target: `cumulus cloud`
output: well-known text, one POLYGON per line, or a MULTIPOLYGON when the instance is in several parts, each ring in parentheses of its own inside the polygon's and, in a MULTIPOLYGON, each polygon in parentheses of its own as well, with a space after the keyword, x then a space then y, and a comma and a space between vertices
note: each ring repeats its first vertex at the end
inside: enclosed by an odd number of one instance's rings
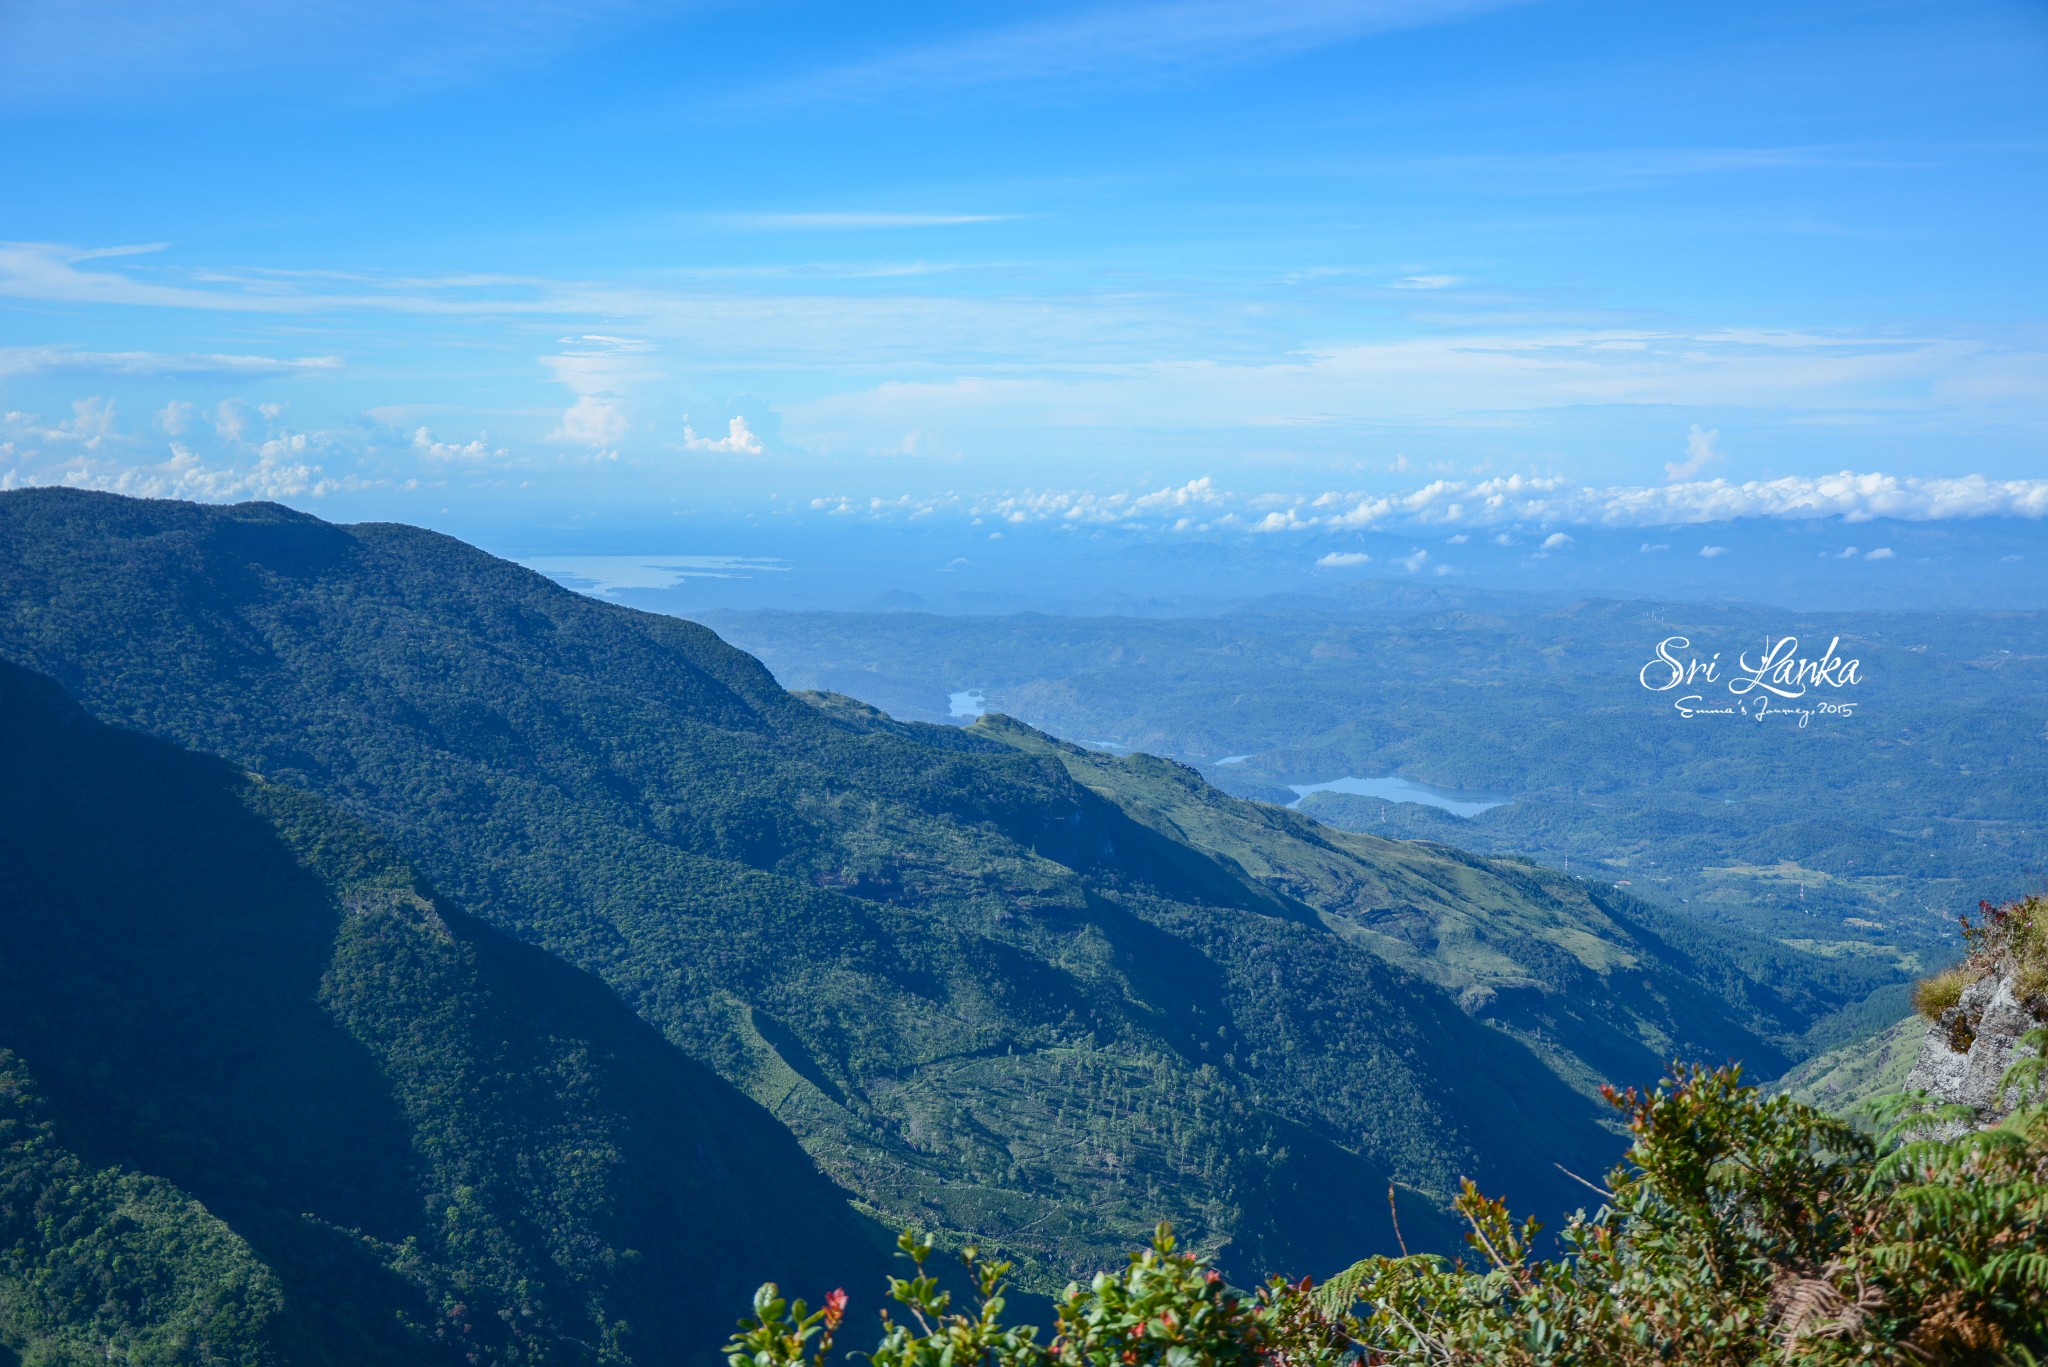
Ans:
POLYGON ((600 448, 614 447, 628 427, 628 422, 618 407, 609 401, 590 395, 584 395, 576 400, 563 414, 559 424, 548 436, 549 441, 600 448))
POLYGON ((120 427, 113 403, 97 396, 74 401, 70 418, 55 423, 21 411, 0 414, 0 488, 64 486, 106 490, 140 496, 216 501, 248 499, 318 498, 337 491, 371 488, 381 481, 329 470, 323 462, 352 456, 352 448, 333 434, 288 431, 276 425, 284 410, 274 403, 252 407, 234 399, 219 405, 204 422, 194 404, 172 401, 155 413, 153 426, 171 441, 120 427), (201 444, 219 439, 210 452, 201 444))
POLYGON ((250 419, 248 408, 239 401, 231 399, 221 402, 216 408, 213 422, 216 432, 223 440, 238 443, 242 441, 246 433, 250 419))
POLYGON ((269 437, 243 459, 206 458, 182 442, 170 442, 168 458, 158 461, 119 460, 83 453, 70 454, 19 450, 10 442, 0 442, 0 455, 7 458, 7 468, 0 472, 0 489, 46 486, 89 488, 146 497, 216 502, 249 499, 319 498, 338 491, 367 488, 375 484, 354 475, 332 476, 313 457, 313 442, 305 433, 269 437))
POLYGON ((1685 449, 1686 455, 1684 461, 1667 463, 1664 467, 1668 483, 1692 479, 1711 465, 1723 461, 1724 455, 1718 447, 1719 435, 1718 429, 1704 430, 1696 423, 1690 427, 1685 449))
POLYGON ((753 455, 763 454, 764 447, 758 436, 751 431, 744 417, 736 416, 729 419, 727 436, 715 439, 701 436, 685 421, 683 446, 688 450, 753 455))
POLYGON ((1656 486, 1585 487, 1564 479, 1515 475, 1475 482, 1442 480, 1402 494, 1356 495, 1349 507, 1325 516, 1327 525, 1355 527, 1404 523, 1488 523, 1542 521, 1614 526, 1661 526, 1752 518, 1801 519, 1839 517, 1854 523, 1880 517, 1922 521, 1997 516, 2032 518, 2048 517, 2048 479, 1995 480, 1978 474, 1942 479, 1844 471, 1824 476, 1794 476, 1738 483, 1717 479, 1656 486))
POLYGON ((74 401, 71 419, 46 424, 36 415, 13 410, 0 416, 0 428, 11 440, 97 450, 114 434, 116 421, 113 404, 107 399, 95 396, 74 401))
POLYGON ((1698 550, 1698 555, 1703 558, 1717 558, 1727 554, 1727 547, 1719 545, 1704 545, 1698 550))
POLYGON ((1887 546, 1873 549, 1866 553, 1864 558, 1868 560, 1886 560, 1895 558, 1895 552, 1887 546))
POLYGON ((1645 554, 1669 551, 1672 547, 1667 543, 1655 543, 1643 542, 1639 548, 1639 553, 1645 554))
POLYGON ((1356 566, 1370 562, 1372 558, 1369 554, 1358 552, 1332 552, 1321 557, 1314 563, 1320 568, 1336 568, 1356 566))
MULTIPOLYGON (((1047 522, 1074 525, 1145 524, 1176 531, 1249 530, 1271 533, 1502 527, 1490 539, 1499 546, 1518 544, 1512 529, 1528 524, 1604 527, 1669 527, 1755 518, 1794 520, 1837 518, 1853 523, 1879 518, 1919 521, 1988 517, 2048 518, 2048 479, 1926 478, 1843 471, 1835 474, 1735 483, 1722 479, 1653 486, 1585 486, 1560 477, 1514 475, 1475 481, 1441 479, 1404 492, 1241 493, 1220 488, 1210 476, 1145 492, 1036 489, 971 497, 954 493, 887 500, 829 496, 812 501, 814 507, 873 516, 945 512, 1018 524, 1047 522)), ((1643 553, 1669 549, 1668 543, 1643 543, 1643 553)))
POLYGON ((1410 555, 1396 559, 1394 563, 1398 564, 1411 573, 1418 573, 1430 556, 1426 550, 1417 548, 1410 555))
POLYGON ((481 434, 467 443, 449 443, 438 440, 426 426, 415 429, 412 439, 412 448, 426 459, 437 461, 469 461, 503 457, 508 453, 502 448, 491 448, 481 434))
POLYGON ((167 434, 174 437, 182 435, 188 428, 192 414, 196 411, 192 403, 172 399, 157 414, 157 425, 167 434))
POLYGON ((1561 532, 1554 532, 1545 538, 1541 545, 1541 549, 1546 552, 1558 549, 1572 542, 1573 538, 1568 534, 1561 532))

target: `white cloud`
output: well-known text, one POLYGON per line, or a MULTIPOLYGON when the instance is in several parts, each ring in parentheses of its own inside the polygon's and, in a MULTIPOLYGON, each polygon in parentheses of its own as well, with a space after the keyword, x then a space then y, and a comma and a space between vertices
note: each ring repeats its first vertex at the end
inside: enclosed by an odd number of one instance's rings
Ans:
MULTIPOLYGON (((1103 354, 1104 341, 1182 323, 1177 318, 1098 318, 1092 335, 1083 316, 1103 300, 1052 303, 1037 319, 1004 319, 1016 338, 1047 342, 1046 325, 1076 329, 1067 346, 1089 364, 1053 370, 1036 346, 1011 348, 992 322, 960 345, 1003 350, 1022 362, 996 374, 968 374, 928 381, 893 381, 785 407, 784 431, 791 443, 812 448, 883 449, 909 426, 1001 434, 1018 443, 1086 431, 1105 441, 1120 433, 1194 429, 1267 431, 1277 424, 1305 425, 1324 433, 1505 423, 1510 415, 1595 406, 1740 406, 1787 415, 1952 422, 1962 416, 2010 430, 2041 408, 2035 399, 1941 398, 1943 381, 1993 362, 2048 376, 2048 350, 2005 340, 1723 329, 1681 332, 1562 328, 1519 334, 1496 332, 1430 333, 1392 341, 1313 347, 1259 363, 1199 359, 1133 360, 1103 354)), ((1723 454, 1716 434, 1702 428, 1667 474, 1672 483, 1704 481, 1723 454)), ((878 320, 878 326, 896 332, 902 322, 878 320)))
POLYGON ((182 442, 172 441, 168 458, 155 462, 120 459, 87 449, 73 451, 17 450, 11 442, 0 441, 0 455, 12 457, 0 475, 0 489, 46 486, 90 488, 154 498, 178 498, 212 502, 248 499, 318 498, 337 491, 364 489, 376 483, 353 475, 331 476, 313 458, 314 440, 304 433, 287 433, 267 438, 243 461, 210 461, 182 442))
POLYGON ((756 455, 762 454, 764 447, 758 436, 750 430, 743 416, 735 416, 729 420, 727 436, 716 439, 702 437, 686 422, 684 428, 684 447, 690 450, 756 455))
POLYGON ((1372 558, 1369 554, 1358 552, 1331 552, 1319 558, 1315 563, 1318 567, 1327 568, 1349 567, 1369 563, 1372 558))
MULTIPOLYGON (((1048 522, 1069 525, 1149 524, 1175 531, 1248 530, 1267 532, 1394 530, 1439 526, 1504 527, 1490 538, 1498 546, 1516 545, 1515 527, 1531 523, 1574 526, 1665 527, 1752 518, 1933 521, 1977 517, 2048 518, 2048 480, 1993 480, 1983 476, 1930 479, 1845 471, 1834 475, 1732 483, 1720 480, 1677 485, 1593 487, 1556 477, 1506 476, 1473 482, 1444 479, 1405 492, 1239 493, 1219 488, 1210 476, 1144 493, 1033 489, 975 496, 954 493, 884 500, 830 496, 812 500, 815 508, 877 517, 945 512, 1018 524, 1048 522)), ((1552 531, 1540 550, 1556 550, 1570 534, 1552 531)), ((1669 549, 1669 544, 1644 542, 1642 553, 1669 549)))
POLYGON ((216 408, 213 424, 220 437, 226 441, 239 443, 244 437, 250 419, 246 407, 238 400, 230 399, 221 402, 216 408))
POLYGON ((482 435, 464 444, 447 443, 437 440, 427 427, 421 425, 412 435, 412 448, 426 459, 438 461, 468 461, 505 457, 506 449, 489 447, 482 435))
POLYGON ((635 381, 659 380, 661 373, 642 358, 655 349, 652 343, 642 339, 592 334, 559 339, 565 349, 558 354, 540 357, 540 363, 552 373, 553 378, 580 397, 614 398, 635 381))
POLYGON ((1698 555, 1704 558, 1716 558, 1727 554, 1728 547, 1717 545, 1703 545, 1698 552, 1698 555))
POLYGON ((1447 544, 1454 545, 1462 545, 1467 544, 1470 538, 1468 534, 1463 533, 1459 533, 1445 539, 1447 544))
MULTIPOLYGON (((2009 432, 2036 425, 2048 394, 2048 350, 2025 334, 1734 328, 1662 329, 1586 325, 1577 311, 1556 308, 1527 323, 1438 320, 1392 340, 1324 345, 1288 340, 1201 290, 1110 288, 1049 293, 1020 267, 1004 288, 955 293, 858 287, 744 288, 730 272, 672 272, 633 280, 252 270, 167 264, 134 250, 19 243, 0 245, 0 295, 88 305, 230 310, 266 315, 405 314, 494 328, 507 320, 609 319, 540 361, 577 396, 617 397, 632 383, 675 380, 678 367, 817 369, 823 397, 785 407, 779 443, 823 454, 890 451, 912 427, 938 435, 972 430, 985 450, 999 440, 1024 447, 1080 428, 1108 440, 1125 431, 1309 428, 1321 433, 1505 422, 1507 416, 1603 405, 1741 406, 1804 421, 1974 422, 2009 432), (835 392, 850 354, 884 369, 937 376, 835 392)), ((134 365, 318 369, 336 358, 163 357, 137 352, 134 365)))
POLYGON ((283 358, 249 355, 137 352, 91 352, 69 347, 43 346, 22 348, 0 348, 0 376, 39 374, 77 374, 140 378, 195 377, 236 379, 278 376, 339 369, 344 362, 337 356, 283 358))
POLYGON ((167 434, 174 437, 182 435, 188 428, 192 414, 196 411, 194 405, 185 401, 171 400, 157 413, 157 424, 167 434))
POLYGON ((551 441, 600 448, 612 448, 628 429, 628 422, 616 404, 585 394, 577 399, 563 414, 559 424, 547 437, 551 441))
POLYGON ((1399 564, 1410 573, 1418 572, 1429 558, 1428 551, 1418 548, 1409 555, 1398 559, 1393 563, 1399 564))
POLYGON ((2048 516, 2048 479, 1995 480, 1978 474, 1944 479, 1843 471, 1829 476, 1793 476, 1736 484, 1722 479, 1660 486, 1586 487, 1558 477, 1510 476, 1475 482, 1441 481, 1401 494, 1351 496, 1351 507, 1322 519, 1328 525, 1357 527, 1408 522, 1477 524, 1540 521, 1587 525, 1654 526, 1710 522, 1749 517, 1796 519, 1839 517, 1852 522, 1879 518, 1926 520, 1995 516, 2033 518, 2048 516))
POLYGON ((16 440, 78 447, 87 450, 98 450, 115 432, 115 410, 110 400, 96 396, 73 401, 71 419, 45 426, 37 415, 14 411, 0 415, 0 429, 16 440))
POLYGON ((1409 275, 1393 282, 1392 288, 1404 290, 1441 290, 1463 282, 1463 277, 1445 274, 1409 275))
POLYGON ((1821 553, 1823 558, 1850 559, 1856 558, 1859 553, 1859 548, 1852 545, 1846 547, 1841 551, 1830 557, 1825 552, 1821 553))
POLYGON ((1546 552, 1558 549, 1572 542, 1573 538, 1568 534, 1561 532, 1553 532, 1542 542, 1541 549, 1546 552))
POLYGON ((1676 482, 1692 479, 1710 465, 1721 462, 1725 457, 1718 446, 1719 430, 1703 430, 1697 423, 1690 426, 1686 446, 1686 458, 1680 462, 1667 463, 1664 467, 1667 481, 1676 482))
POLYGON ((1880 547, 1868 551, 1864 558, 1868 560, 1886 560, 1895 558, 1895 552, 1890 547, 1880 547))
POLYGON ((1644 542, 1639 548, 1639 553, 1645 554, 1669 551, 1672 547, 1667 543, 1654 543, 1644 542))

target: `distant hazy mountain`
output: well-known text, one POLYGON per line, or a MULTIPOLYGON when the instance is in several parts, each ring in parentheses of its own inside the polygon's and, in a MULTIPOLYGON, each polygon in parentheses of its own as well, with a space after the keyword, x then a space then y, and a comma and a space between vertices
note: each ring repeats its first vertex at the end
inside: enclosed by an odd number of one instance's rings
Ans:
POLYGON ((1296 786, 1395 775, 1515 801, 1467 815, 1386 797, 1311 791, 1300 807, 1327 825, 1534 859, 1551 867, 1621 883, 1648 900, 1908 979, 1953 950, 1956 913, 2031 888, 2048 859, 2048 743, 2037 699, 2048 695, 2048 612, 1795 611, 1752 604, 1614 600, 1547 601, 1431 584, 1379 584, 1344 598, 1274 597, 1210 615, 1172 617, 939 616, 921 613, 713 613, 706 623, 762 659, 788 687, 842 691, 909 720, 944 718, 950 692, 977 689, 986 705, 1057 735, 1185 759, 1232 793, 1292 803, 1296 786), (1673 702, 1689 693, 1730 706, 1739 661, 1791 636, 1802 655, 1858 659, 1859 683, 1781 702, 1769 717, 1678 715, 1673 702), (1720 683, 1656 694, 1657 646, 1676 637, 1701 659, 1719 656, 1720 683), (1789 710, 1852 703, 1849 716, 1789 710))
POLYGON ((1416 853, 1295 822, 1261 856, 1284 862, 1326 845, 1330 867, 1264 869, 1232 849, 1262 812, 1179 778, 1207 828, 1164 820, 1159 799, 1092 778, 1041 739, 911 724, 782 690, 756 661, 694 624, 596 602, 448 538, 398 525, 335 526, 271 505, 203 507, 66 491, 0 494, 0 653, 59 678, 94 714, 216 753, 283 790, 323 793, 386 834, 455 905, 600 978, 657 1030, 770 1108, 828 1173, 880 1216, 994 1242, 1042 1284, 1109 1259, 1163 1215, 1235 1273, 1324 1271, 1390 1243, 1386 1186, 1400 1185, 1409 1243, 1444 1246, 1455 1236, 1437 1212, 1462 1175, 1538 1211, 1580 1202, 1555 1165, 1596 1172, 1620 1149, 1586 1094, 1591 1077, 1678 1054, 1782 1061, 1768 1038, 1797 1030, 1834 988, 1761 983, 1805 972, 1803 955, 1761 963, 1631 921, 1625 898, 1598 904, 1515 865, 1416 853))
POLYGON ((873 1235, 768 1113, 661 1039, 593 979, 442 904, 383 839, 317 797, 87 717, 46 678, 0 665, 0 1361, 218 1363, 686 1362, 711 1360, 720 1333, 757 1283, 772 1275, 871 1282, 885 1263, 873 1235))

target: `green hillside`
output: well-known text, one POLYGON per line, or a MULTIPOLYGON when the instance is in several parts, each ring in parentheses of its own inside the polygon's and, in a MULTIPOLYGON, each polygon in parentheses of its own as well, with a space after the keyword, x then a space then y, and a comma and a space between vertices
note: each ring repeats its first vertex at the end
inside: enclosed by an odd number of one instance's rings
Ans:
POLYGON ((1773 1088, 1820 1110, 1854 1119, 1868 1127, 1875 1123, 1858 1109, 1866 1100, 1902 1091, 1930 1026, 1927 1020, 1916 1013, 1879 1032, 1807 1059, 1776 1082, 1773 1088))
POLYGON ((325 793, 387 834, 447 900, 596 975, 665 1036, 769 1106, 829 1174, 881 1215, 995 1243, 1041 1285, 1112 1257, 1166 1215, 1232 1272, 1327 1270, 1390 1243, 1387 1182, 1410 1191, 1402 1221, 1411 1245, 1451 1242, 1441 1211, 1466 1175, 1536 1211, 1579 1203, 1555 1165, 1598 1171, 1619 1148, 1579 1085, 1584 1073, 1656 1053, 1768 1052, 1761 1032, 1801 1008, 1762 992, 1733 955, 1675 955, 1655 973, 1615 979, 1587 966, 1666 949, 1625 914, 1534 875, 1364 842, 1344 847, 1343 877, 1444 878, 1423 910, 1545 929, 1534 936, 1438 936, 1460 950, 1424 953, 1366 906, 1317 908, 1287 886, 1328 872, 1261 872, 1197 848, 1142 803, 1095 792, 1059 753, 1020 750, 1006 739, 807 704, 701 626, 592 601, 448 538, 397 525, 338 527, 271 505, 206 508, 65 491, 0 494, 0 653, 57 677, 95 714, 219 754, 278 787, 325 793), (1534 983, 1544 1004, 1482 1020, 1473 988, 1507 996, 1534 983), (1667 1005, 1590 990, 1592 981, 1684 989, 1667 1005), (1573 1038, 1538 1034, 1549 1012, 1573 1038))
POLYGON ((712 1360, 729 1307, 794 1260, 812 1281, 879 1275, 881 1245, 772 1117, 648 1030, 595 981, 440 904, 384 840, 319 799, 136 734, 90 722, 48 679, 0 665, 0 1361, 182 1363, 676 1363, 712 1360))
POLYGON ((1983 896, 2019 895, 2048 861, 2048 737, 2037 699, 2048 696, 2048 612, 1815 611, 1744 601, 1576 600, 1372 580, 1345 594, 1255 599, 1216 613, 1165 617, 712 611, 704 619, 794 687, 837 689, 911 719, 943 717, 950 689, 978 688, 989 706, 1045 730, 1193 761, 1230 792, 1289 803, 1290 785, 1395 775, 1446 787, 1512 794, 1515 800, 1464 819, 1429 806, 1330 792, 1311 793, 1301 806, 1326 824, 1536 861, 1628 886, 1642 899, 1764 936, 1869 959, 1910 979, 1952 952, 1953 917, 1983 896), (1638 677, 1658 642, 1677 634, 1732 659, 1791 633, 1816 654, 1832 639, 1864 663, 1855 715, 1789 727, 1685 722, 1638 677))
POLYGON ((1229 798, 1187 766, 1143 754, 1119 757, 1061 742, 996 713, 969 728, 1027 752, 1054 756, 1081 782, 1145 825, 1201 849, 1291 904, 1307 908, 1334 933, 1445 988, 1472 1014, 1522 1038, 1562 1074, 1591 1086, 1608 1079, 1655 1076, 1677 1049, 1698 1057, 1743 1060, 1755 1075, 1772 1076, 1786 1065, 1783 1049, 1811 1018, 1869 990, 1869 978, 1856 964, 1818 963, 1765 940, 1689 925, 1617 890, 1522 863, 1480 859, 1442 845, 1394 841, 1330 827, 1281 807, 1229 798), (1747 960, 1751 972, 1728 971, 1729 960, 1747 960))

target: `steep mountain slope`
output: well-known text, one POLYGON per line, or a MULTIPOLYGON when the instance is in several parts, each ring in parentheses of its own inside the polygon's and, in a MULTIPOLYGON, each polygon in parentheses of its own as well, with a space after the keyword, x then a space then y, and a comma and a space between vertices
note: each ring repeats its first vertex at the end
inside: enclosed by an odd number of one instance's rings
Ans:
POLYGON ((1329 930, 1454 992, 1468 1011, 1524 1039, 1562 1073, 1590 1084, 1613 1078, 1654 1076, 1680 1042, 1697 1056, 1741 1059, 1767 1077, 1783 1070, 1787 1060, 1762 1032, 1782 1037, 1804 1025, 1797 1006, 1763 983, 1714 981, 1684 948, 1655 931, 1659 913, 1621 894, 1531 866, 1478 859, 1443 846, 1397 842, 1327 827, 1287 809, 1230 798, 1185 765, 1145 755, 1118 757, 1063 743, 999 714, 987 714, 970 729, 1028 752, 1056 757, 1076 779, 1146 826, 1205 850, 1275 894, 1310 909, 1329 930))
POLYGON ((1863 1101, 1903 1090, 1917 1060, 1930 1023, 1917 1013, 1885 1029, 1806 1060, 1774 1083, 1772 1091, 1785 1093, 1806 1104, 1876 1129, 1873 1119, 1858 1109, 1863 1101))
MULTIPOLYGON (((394 839, 448 897, 602 978, 649 1022, 772 1108, 830 1173, 882 1214, 996 1242, 1043 1280, 1102 1262, 1165 1214, 1238 1273, 1325 1269, 1391 1242, 1384 1193, 1390 1179, 1418 1194, 1403 1218, 1411 1243, 1451 1239, 1430 1213, 1468 1175, 1536 1210, 1578 1203, 1553 1164, 1598 1171, 1618 1147, 1585 1097, 1525 1044, 1476 1019, 1399 956, 1077 783, 1061 759, 954 729, 889 723, 806 704, 700 626, 590 601, 446 537, 388 524, 341 528, 270 505, 206 508, 63 491, 0 494, 0 652, 53 674, 96 713, 218 753, 278 783, 333 795, 394 839)), ((1743 1032, 1710 1012, 1702 1022, 1673 1017, 1672 1050, 1706 1052, 1743 1032)), ((1576 916, 1535 882, 1489 884, 1535 919, 1576 916)))
POLYGON ((28 1360, 334 1364, 463 1362, 660 1363, 713 1360, 736 1307, 769 1275, 871 1280, 886 1263, 880 1243, 771 1116, 650 1031, 597 982, 438 903, 382 839, 319 799, 87 717, 46 678, 0 663, 0 1341, 28 1360))

